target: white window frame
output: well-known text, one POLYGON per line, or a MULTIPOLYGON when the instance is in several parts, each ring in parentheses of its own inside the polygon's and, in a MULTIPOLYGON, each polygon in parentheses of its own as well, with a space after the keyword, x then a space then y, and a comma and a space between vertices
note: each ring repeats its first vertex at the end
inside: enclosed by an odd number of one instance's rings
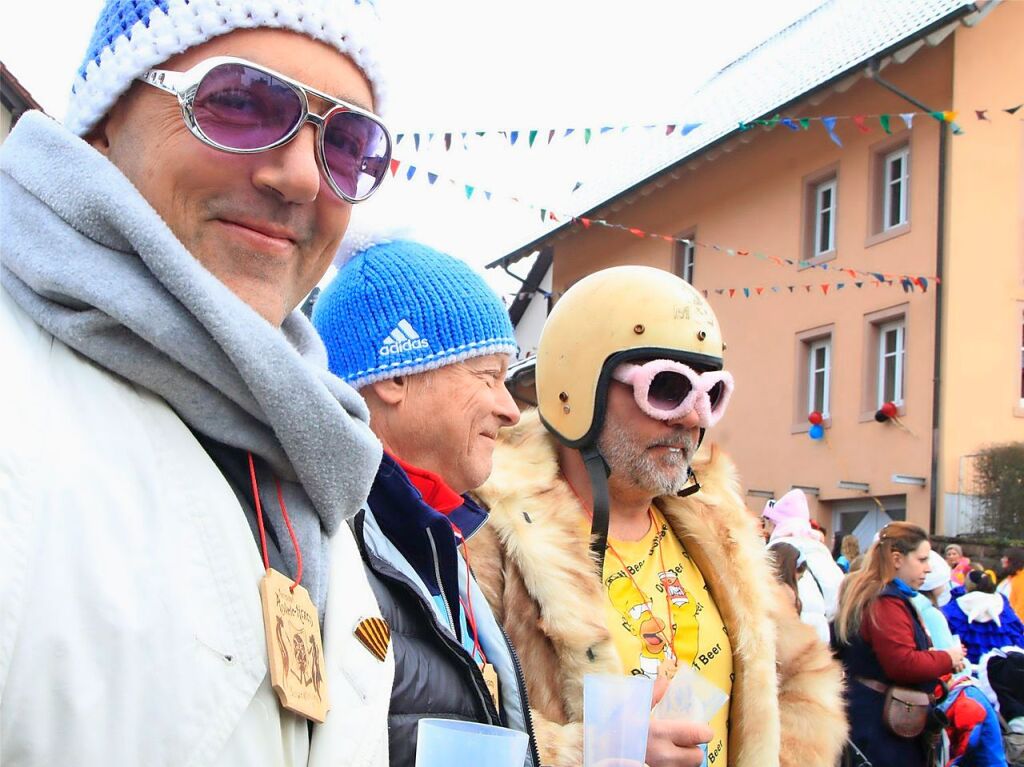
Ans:
POLYGON ((681 272, 680 276, 687 282, 692 284, 694 271, 696 247, 691 238, 685 238, 687 241, 679 243, 680 249, 679 253, 681 272))
POLYGON ((909 147, 905 146, 885 155, 882 164, 883 202, 882 217, 882 230, 887 231, 906 224, 909 219, 909 147), (898 219, 892 221, 891 214, 893 189, 897 189, 900 196, 898 219), (894 179, 891 172, 892 166, 898 159, 901 163, 901 170, 899 176, 894 179))
POLYGON ((808 413, 818 411, 826 419, 830 417, 830 388, 832 339, 830 335, 807 343, 807 409, 808 413), (823 378, 823 393, 821 407, 817 407, 815 402, 816 378, 820 374, 823 378), (819 368, 815 365, 818 350, 824 350, 824 358, 823 367, 819 368))
POLYGON ((1020 356, 1021 370, 1020 397, 1019 406, 1024 409, 1024 310, 1021 313, 1021 341, 1020 356))
POLYGON ((814 238, 812 250, 814 257, 819 257, 835 251, 835 229, 837 205, 837 179, 834 177, 814 185, 814 238), (821 245, 823 230, 822 219, 828 213, 827 247, 823 249, 821 245), (822 199, 826 191, 830 192, 830 203, 827 207, 823 205, 822 199))
POLYGON ((905 316, 897 319, 883 323, 878 326, 878 367, 877 390, 877 406, 881 407, 885 402, 890 401, 885 395, 885 378, 887 359, 891 357, 894 365, 894 395, 891 400, 898 406, 902 406, 904 402, 905 390, 904 372, 905 372, 906 329, 905 316), (896 331, 896 340, 895 351, 891 353, 886 352, 886 336, 892 331, 896 331))

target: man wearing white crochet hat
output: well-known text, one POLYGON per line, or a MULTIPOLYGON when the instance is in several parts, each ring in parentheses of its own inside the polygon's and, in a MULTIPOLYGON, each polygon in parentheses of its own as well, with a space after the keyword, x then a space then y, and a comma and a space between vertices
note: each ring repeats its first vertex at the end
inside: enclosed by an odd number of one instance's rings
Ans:
POLYGON ((31 112, 21 120, 0 151, 0 227, 3 231, 0 339, 6 354, 4 438, 0 456, 0 762, 22 765, 387 765, 387 712, 394 653, 372 633, 383 623, 346 520, 359 511, 382 455, 362 399, 326 371, 326 350, 296 307, 324 274, 346 230, 352 206, 374 192, 390 164, 390 136, 378 116, 383 90, 377 10, 368 0, 107 0, 75 83, 64 126, 31 112))
POLYGON ((386 450, 365 510, 352 521, 372 586, 392 631, 396 669, 390 714, 391 766, 410 767, 416 762, 418 723, 423 717, 456 719, 512 728, 530 735, 525 767, 539 767, 522 667, 473 576, 467 545, 487 522, 487 515, 467 493, 488 479, 498 431, 519 422, 519 411, 504 384, 510 358, 517 348, 509 315, 498 297, 468 265, 421 243, 380 234, 359 243, 314 306, 313 321, 327 345, 330 369, 364 395, 371 411, 373 428, 386 450))

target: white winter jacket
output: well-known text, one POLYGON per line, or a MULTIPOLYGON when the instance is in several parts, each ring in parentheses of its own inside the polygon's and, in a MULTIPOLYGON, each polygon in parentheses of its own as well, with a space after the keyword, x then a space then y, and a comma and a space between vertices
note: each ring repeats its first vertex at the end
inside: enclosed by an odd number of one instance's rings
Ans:
POLYGON ((162 400, 91 363, 39 327, 0 288, 0 343, 5 363, 0 385, 0 763, 5 767, 37 766, 116 767, 156 766, 323 767, 387 765, 387 714, 393 675, 393 655, 380 662, 352 634, 360 619, 379 615, 349 529, 343 524, 332 540, 330 577, 324 629, 324 668, 332 704, 326 723, 308 730, 307 721, 282 710, 270 686, 258 584, 264 569, 245 515, 228 483, 186 426, 162 400))

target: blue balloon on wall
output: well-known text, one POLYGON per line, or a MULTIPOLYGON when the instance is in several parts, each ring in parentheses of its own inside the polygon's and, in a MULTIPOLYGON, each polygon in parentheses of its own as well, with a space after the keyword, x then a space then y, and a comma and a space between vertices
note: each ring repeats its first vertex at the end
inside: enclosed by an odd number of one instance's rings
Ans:
POLYGON ((808 434, 812 440, 821 440, 824 436, 824 429, 823 425, 819 424, 813 424, 810 428, 808 434))

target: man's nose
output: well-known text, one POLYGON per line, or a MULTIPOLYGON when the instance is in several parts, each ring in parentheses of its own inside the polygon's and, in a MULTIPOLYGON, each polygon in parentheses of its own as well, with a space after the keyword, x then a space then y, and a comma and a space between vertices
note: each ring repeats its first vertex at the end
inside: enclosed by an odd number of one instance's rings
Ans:
POLYGON ((676 418, 670 420, 665 423, 685 429, 689 431, 698 427, 700 423, 699 416, 694 408, 690 411, 676 418))
POLYGON ((514 426, 520 421, 520 411, 507 387, 501 384, 496 391, 495 404, 495 411, 502 423, 502 426, 514 426))
POLYGON ((305 125, 292 140, 280 147, 255 155, 256 166, 252 176, 253 182, 258 188, 274 193, 284 202, 299 204, 314 202, 320 191, 322 179, 316 152, 316 129, 311 125, 305 125))

